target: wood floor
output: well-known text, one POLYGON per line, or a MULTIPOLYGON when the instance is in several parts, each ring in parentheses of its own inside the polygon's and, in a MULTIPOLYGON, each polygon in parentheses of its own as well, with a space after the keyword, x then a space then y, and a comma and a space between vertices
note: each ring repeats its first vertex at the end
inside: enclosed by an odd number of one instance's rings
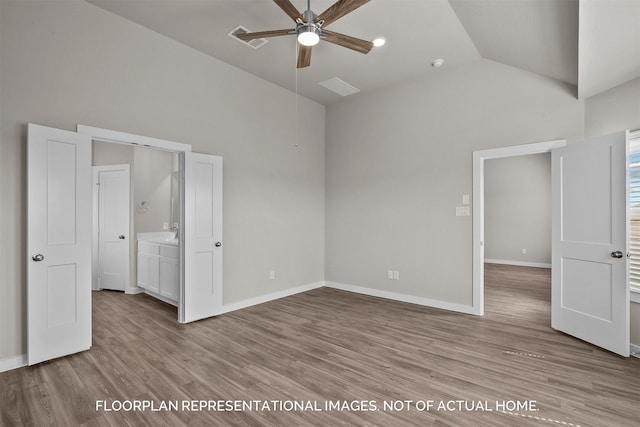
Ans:
POLYGON ((548 426, 619 427, 640 425, 640 359, 620 357, 550 329, 550 271, 545 269, 486 265, 486 315, 480 318, 323 288, 187 325, 178 325, 176 309, 144 295, 134 296, 105 291, 94 293, 93 346, 91 351, 0 374, 0 426, 184 426, 302 426, 306 425, 447 426, 548 426), (96 411, 96 401, 111 405, 148 402, 160 410, 162 403, 219 400, 308 402, 322 411, 284 409, 225 412, 185 410, 157 411, 96 411), (526 407, 502 412, 495 401, 535 401, 538 411, 528 411, 526 407), (448 405, 450 410, 421 407, 429 402, 448 405), (337 402, 341 410, 324 410, 326 401, 337 402), (384 402, 395 401, 397 411, 383 410, 384 402))

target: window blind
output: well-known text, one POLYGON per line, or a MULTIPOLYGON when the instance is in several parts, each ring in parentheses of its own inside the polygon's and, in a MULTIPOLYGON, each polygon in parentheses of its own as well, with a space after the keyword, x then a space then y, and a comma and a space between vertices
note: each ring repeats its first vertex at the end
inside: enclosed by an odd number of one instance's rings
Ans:
POLYGON ((629 249, 630 253, 629 276, 630 286, 640 289, 640 131, 631 134, 629 149, 628 163, 629 185, 629 249))

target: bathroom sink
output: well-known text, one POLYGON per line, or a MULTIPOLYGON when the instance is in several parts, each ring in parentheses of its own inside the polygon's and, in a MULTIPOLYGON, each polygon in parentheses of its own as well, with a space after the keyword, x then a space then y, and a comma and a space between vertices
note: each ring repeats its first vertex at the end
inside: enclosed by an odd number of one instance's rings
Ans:
POLYGON ((149 232, 147 233, 137 233, 137 240, 150 243, 163 244, 178 246, 180 241, 176 237, 174 232, 149 232))

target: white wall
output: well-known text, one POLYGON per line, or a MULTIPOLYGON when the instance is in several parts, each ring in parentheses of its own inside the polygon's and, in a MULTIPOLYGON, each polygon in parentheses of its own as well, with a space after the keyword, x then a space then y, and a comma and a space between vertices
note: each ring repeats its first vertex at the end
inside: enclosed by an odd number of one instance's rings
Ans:
POLYGON ((30 122, 70 130, 78 123, 192 144, 193 151, 224 156, 224 303, 228 304, 323 280, 324 259, 324 107, 305 98, 298 98, 298 123, 305 140, 296 141, 297 128, 291 121, 296 115, 295 94, 212 58, 83 1, 2 1, 0 26, 1 150, 0 160, 3 239, 0 260, 0 313, 0 361, 20 356, 26 352, 26 222, 26 124, 30 122), (269 269, 277 271, 276 280, 268 280, 269 269))
POLYGON ((509 263, 550 267, 551 263, 551 166, 550 153, 485 160, 484 176, 485 202, 485 259, 509 263), (522 254, 522 249, 526 249, 526 254, 522 254))
POLYGON ((461 205, 461 196, 472 191, 472 154, 474 150, 567 138, 574 139, 583 137, 584 104, 574 98, 575 88, 567 87, 555 81, 487 60, 483 60, 464 68, 431 70, 424 78, 347 99, 327 107, 326 232, 326 280, 469 306, 472 302, 472 217, 455 217, 455 207, 461 205), (400 270, 400 280, 387 280, 387 269, 400 270))

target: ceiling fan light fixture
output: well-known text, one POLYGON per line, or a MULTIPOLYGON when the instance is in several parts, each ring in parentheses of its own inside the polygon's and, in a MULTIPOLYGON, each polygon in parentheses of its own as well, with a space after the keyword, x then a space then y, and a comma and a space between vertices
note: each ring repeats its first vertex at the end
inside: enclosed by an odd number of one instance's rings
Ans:
POLYGON ((386 42, 386 41, 384 38, 381 37, 374 39, 372 42, 375 47, 379 47, 383 46, 386 42))
POLYGON ((304 46, 314 46, 319 43, 320 39, 320 32, 318 28, 314 25, 303 25, 299 30, 297 39, 300 44, 304 46))

